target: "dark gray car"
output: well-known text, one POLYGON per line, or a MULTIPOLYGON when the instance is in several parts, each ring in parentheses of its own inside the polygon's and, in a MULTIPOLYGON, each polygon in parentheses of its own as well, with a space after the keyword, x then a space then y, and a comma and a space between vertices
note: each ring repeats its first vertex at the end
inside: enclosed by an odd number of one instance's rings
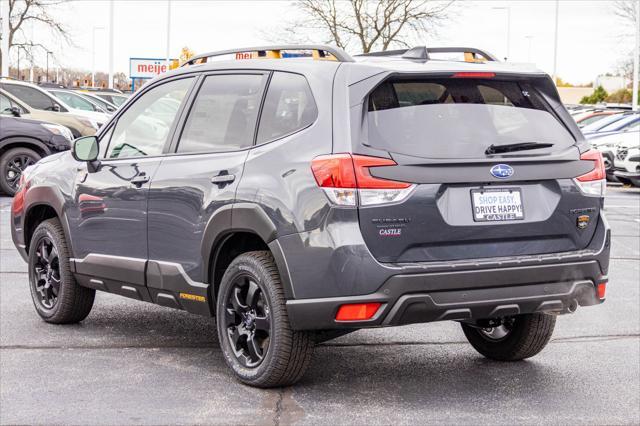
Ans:
POLYGON ((325 46, 279 46, 219 52, 196 57, 183 67, 146 84, 94 137, 77 139, 72 154, 52 156, 27 169, 13 204, 11 225, 14 242, 29 265, 30 287, 37 312, 49 323, 79 322, 89 314, 96 289, 208 316, 215 316, 223 356, 240 381, 263 387, 292 384, 304 375, 315 343, 361 328, 447 320, 459 321, 472 346, 488 358, 511 361, 530 357, 542 350, 551 337, 557 315, 604 301, 609 260, 610 232, 602 211, 605 179, 602 156, 591 149, 561 103, 550 77, 540 71, 495 61, 491 55, 474 49, 414 49, 353 58, 343 51, 325 46), (469 62, 431 60, 430 52, 462 53, 469 62), (290 50, 316 58, 260 59, 287 55, 290 50), (225 55, 235 55, 240 60, 216 61, 225 55))

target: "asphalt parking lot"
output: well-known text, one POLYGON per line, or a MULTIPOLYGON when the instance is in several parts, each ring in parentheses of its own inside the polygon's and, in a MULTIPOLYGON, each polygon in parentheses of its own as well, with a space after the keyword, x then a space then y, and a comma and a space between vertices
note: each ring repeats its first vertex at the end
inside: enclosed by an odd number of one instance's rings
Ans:
POLYGON ((578 423, 583 424, 640 424, 640 189, 611 187, 606 198, 608 219, 613 229, 613 245, 607 301, 603 306, 579 309, 575 314, 559 318, 552 343, 538 356, 525 362, 504 364, 484 360, 467 343, 457 323, 441 323, 357 332, 318 346, 311 369, 299 384, 287 389, 261 390, 243 386, 232 378, 219 351, 213 320, 99 292, 92 312, 82 324, 70 326, 45 325, 34 312, 27 285, 26 265, 12 246, 9 228, 10 198, 0 197, 0 424, 293 424, 387 424, 391 423, 486 424, 578 423))

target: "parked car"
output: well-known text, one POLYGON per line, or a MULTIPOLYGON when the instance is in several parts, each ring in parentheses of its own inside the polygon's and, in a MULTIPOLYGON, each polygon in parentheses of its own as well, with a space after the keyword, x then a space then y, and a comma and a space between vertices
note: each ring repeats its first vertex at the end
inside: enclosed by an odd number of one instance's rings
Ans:
POLYGON ((223 358, 240 381, 258 387, 284 386, 299 380, 310 362, 315 343, 359 329, 449 320, 459 322, 467 339, 478 352, 493 360, 514 361, 537 355, 551 339, 557 315, 604 302, 609 265, 610 231, 602 211, 606 184, 602 155, 590 146, 561 102, 551 77, 529 65, 502 64, 477 48, 429 49, 423 47, 356 57, 329 46, 275 46, 208 53, 147 83, 92 137, 76 139, 72 152, 27 168, 11 210, 12 238, 28 267, 31 293, 37 313, 48 323, 71 323, 83 320, 92 308, 96 289, 215 318, 223 358), (441 51, 464 52, 473 62, 431 61, 428 54, 441 51), (280 56, 283 51, 301 52, 324 60, 257 58, 280 56), (257 59, 206 61, 249 52, 257 59))
POLYGON ((88 111, 72 107, 68 105, 63 101, 53 96, 44 90, 37 86, 32 84, 10 79, 0 79, 0 88, 11 94, 15 97, 21 100, 33 109, 61 112, 72 113, 77 116, 81 116, 92 122, 92 127, 98 128, 107 121, 108 115, 102 112, 92 111, 88 111))
POLYGON ((586 138, 591 140, 593 139, 602 137, 616 132, 627 131, 637 131, 640 124, 640 114, 635 112, 625 113, 611 116, 611 120, 608 118, 603 119, 582 128, 582 131, 586 138))
POLYGON ((64 89, 47 89, 47 92, 71 107, 72 108, 84 111, 94 112, 102 114, 110 114, 99 103, 91 99, 73 91, 64 89))
POLYGON ((580 114, 578 114, 573 116, 575 121, 579 128, 583 128, 588 125, 594 123, 611 115, 620 113, 620 111, 599 110, 595 110, 580 114))
POLYGON ((0 113, 0 191, 13 196, 18 186, 19 180, 24 169, 34 164, 43 157, 62 151, 69 150, 71 141, 73 137, 69 129, 60 125, 37 120, 8 116, 0 113))
MULTIPOLYGON (((619 146, 632 146, 639 143, 640 139, 640 132, 636 131, 628 131, 624 132, 618 132, 594 139, 590 141, 593 147, 601 152, 603 156, 607 180, 615 182, 619 181, 615 174, 614 160, 619 146)), ((624 183, 630 183, 629 181, 624 183)))
POLYGON ((0 89, 0 113, 17 117, 21 117, 50 122, 58 124, 67 127, 72 133, 74 138, 82 136, 95 135, 97 128, 97 124, 89 119, 69 113, 51 110, 42 110, 32 108, 2 89, 0 89))
POLYGON ((88 92, 76 92, 87 98, 93 102, 98 104, 107 114, 111 114, 117 110, 117 106, 98 96, 92 93, 88 92))
POLYGON ((118 107, 120 107, 128 99, 127 95, 123 94, 108 92, 93 92, 93 94, 105 100, 118 107))
POLYGON ((640 188, 640 142, 639 133, 626 135, 628 136, 615 147, 615 156, 613 162, 614 176, 621 182, 625 184, 630 184, 640 188))

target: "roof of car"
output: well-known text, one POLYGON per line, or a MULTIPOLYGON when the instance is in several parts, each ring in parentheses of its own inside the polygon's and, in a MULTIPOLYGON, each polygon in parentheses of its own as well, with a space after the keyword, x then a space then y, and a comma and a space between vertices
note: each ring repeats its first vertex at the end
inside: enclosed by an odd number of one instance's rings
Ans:
POLYGON ((305 74, 323 73, 341 66, 348 67, 354 70, 350 83, 357 81, 363 77, 381 72, 422 73, 463 72, 488 72, 506 74, 547 75, 531 64, 504 62, 498 61, 493 55, 475 48, 454 47, 450 48, 433 48, 419 47, 394 51, 376 52, 365 55, 351 56, 341 49, 330 46, 318 45, 282 45, 235 49, 206 53, 193 57, 179 68, 164 75, 173 75, 197 71, 209 71, 239 69, 273 70, 297 72, 305 74), (469 61, 445 60, 434 58, 430 55, 443 53, 464 53, 466 59, 468 54, 475 59, 469 61), (280 52, 299 50, 314 51, 313 57, 290 57, 280 52), (481 56, 485 60, 475 60, 481 56), (249 53, 251 58, 245 59, 249 53))
POLYGON ((342 62, 322 60, 314 60, 310 58, 254 59, 244 59, 216 60, 204 63, 179 68, 169 72, 163 76, 175 75, 193 72, 239 69, 287 71, 301 73, 306 75, 318 73, 322 74, 341 66, 348 67, 354 71, 349 83, 354 83, 368 75, 372 75, 382 72, 419 73, 468 72, 486 72, 506 74, 547 75, 544 72, 528 64, 492 61, 484 62, 469 62, 433 59, 426 61, 418 61, 403 59, 399 57, 357 57, 354 62, 342 62))

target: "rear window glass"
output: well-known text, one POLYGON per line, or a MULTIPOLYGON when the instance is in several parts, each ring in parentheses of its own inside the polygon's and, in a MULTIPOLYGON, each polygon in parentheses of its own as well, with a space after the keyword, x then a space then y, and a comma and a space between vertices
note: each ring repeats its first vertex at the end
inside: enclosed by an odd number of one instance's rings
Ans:
POLYGON ((368 98, 368 136, 365 144, 391 152, 433 158, 484 158, 486 148, 491 145, 501 145, 526 142, 551 143, 554 147, 525 152, 537 154, 560 150, 574 144, 574 138, 551 111, 534 88, 527 83, 482 79, 466 79, 445 78, 439 79, 404 80, 390 80, 377 87, 368 98))

